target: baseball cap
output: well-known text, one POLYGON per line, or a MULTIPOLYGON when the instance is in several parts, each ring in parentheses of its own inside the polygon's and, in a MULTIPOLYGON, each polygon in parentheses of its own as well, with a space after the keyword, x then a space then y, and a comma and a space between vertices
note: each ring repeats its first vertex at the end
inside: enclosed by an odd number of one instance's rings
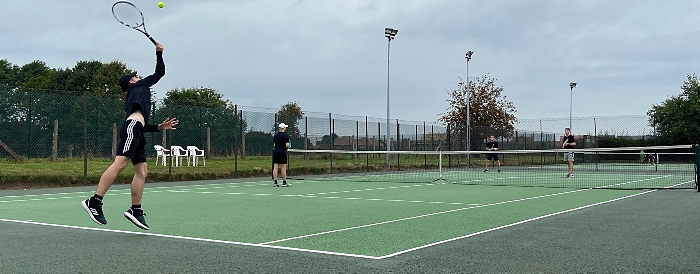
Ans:
POLYGON ((279 126, 279 128, 286 128, 289 126, 284 123, 280 123, 279 126))
POLYGON ((126 74, 121 77, 119 81, 119 85, 123 92, 127 92, 128 91, 130 86, 130 82, 131 78, 137 75, 137 72, 134 72, 130 74, 126 74))

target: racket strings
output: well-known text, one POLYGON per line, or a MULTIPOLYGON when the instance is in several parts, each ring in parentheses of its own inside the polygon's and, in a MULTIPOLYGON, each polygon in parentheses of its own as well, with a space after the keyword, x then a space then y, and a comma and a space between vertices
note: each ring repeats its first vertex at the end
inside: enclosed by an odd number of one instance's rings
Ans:
POLYGON ((144 19, 142 13, 134 6, 130 4, 126 3, 118 3, 113 6, 112 10, 115 17, 118 21, 127 26, 133 28, 138 28, 144 25, 144 19))

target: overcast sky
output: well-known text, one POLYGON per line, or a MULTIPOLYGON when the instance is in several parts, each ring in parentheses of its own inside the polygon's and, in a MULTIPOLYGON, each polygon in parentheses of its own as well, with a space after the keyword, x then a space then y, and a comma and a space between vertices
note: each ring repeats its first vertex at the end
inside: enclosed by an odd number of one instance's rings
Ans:
MULTIPOLYGON (((447 0, 167 0, 163 9, 157 7, 157 1, 133 0, 146 16, 146 28, 165 48, 166 75, 154 88, 161 99, 167 90, 180 87, 204 86, 214 88, 235 104, 250 106, 278 108, 286 102, 295 101, 306 111, 386 118, 387 40, 383 35, 385 26, 400 30, 391 44, 391 119, 434 122, 447 108, 448 91, 466 76, 465 51, 475 51, 469 66, 470 77, 491 74, 505 90, 504 95, 516 106, 519 119, 569 117, 570 81, 579 83, 573 91, 573 117, 644 115, 651 106, 681 92, 680 87, 688 75, 698 71, 700 56, 700 0, 493 0, 489 1, 447 0)), ((5 25, 0 31, 0 58, 19 66, 40 59, 53 68, 73 67, 78 60, 122 61, 144 75, 154 69, 153 45, 141 34, 118 23, 111 14, 112 1, 58 0, 0 0, 0 15, 5 25)))

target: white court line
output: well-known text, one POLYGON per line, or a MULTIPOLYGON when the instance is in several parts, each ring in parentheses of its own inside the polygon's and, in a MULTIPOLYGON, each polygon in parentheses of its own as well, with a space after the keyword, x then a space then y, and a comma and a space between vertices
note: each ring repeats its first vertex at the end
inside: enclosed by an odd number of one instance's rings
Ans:
MULTIPOLYGON (((554 213, 548 214, 533 218, 509 224, 485 230, 462 236, 429 244, 409 249, 386 255, 378 257, 381 259, 384 259, 392 257, 414 251, 461 239, 463 239, 490 232, 538 220, 553 216, 575 211, 591 207, 625 199, 650 193, 654 192, 659 190, 655 189, 614 199, 596 203, 575 208, 554 213)), ((694 181, 688 181, 680 183, 666 188, 671 188, 676 186, 693 182, 694 181)))
MULTIPOLYGON (((432 213, 409 217, 374 223, 363 225, 327 231, 293 237, 262 243, 260 244, 270 244, 293 240, 310 237, 346 231, 363 228, 381 225, 403 221, 438 215, 455 212, 472 209, 500 205, 510 203, 523 201, 571 193, 584 191, 590 189, 583 189, 581 190, 577 190, 545 195, 518 199, 495 203, 472 206, 449 210, 432 213)), ((389 200, 388 201, 403 202, 406 200, 389 200)))
MULTIPOLYGON (((655 192, 655 190, 648 191, 614 199, 584 206, 559 212, 549 214, 526 220, 478 232, 463 236, 442 241, 378 257, 373 256, 353 254, 334 252, 315 250, 287 247, 268 245, 264 243, 260 244, 238 242, 191 237, 139 232, 125 231, 106 229, 44 223, 37 222, 5 219, 0 219, 0 221, 6 222, 26 224, 54 227, 70 228, 83 230, 98 231, 138 235, 150 236, 175 239, 208 242, 268 248, 284 250, 305 252, 357 258, 376 259, 376 260, 388 258, 448 242, 475 236, 481 234, 533 221, 557 215, 603 204, 649 193, 655 192)), ((684 184, 691 183, 692 181, 681 183, 666 188, 670 188, 684 184)), ((338 197, 322 197, 325 198, 340 198, 338 197)), ((551 194, 545 196, 559 195, 557 194, 551 194)), ((577 191, 569 191, 572 192, 579 192, 577 191)))
MULTIPOLYGON (((220 183, 212 184, 203 184, 189 185, 169 186, 147 187, 145 189, 146 191, 155 192, 159 189, 186 188, 200 187, 199 189, 220 189, 229 187, 233 187, 248 186, 252 184, 256 184, 260 186, 265 186, 270 185, 259 181, 253 181, 249 182, 220 183)), ((4 196, 0 196, 0 199, 9 198, 39 197, 61 195, 91 194, 94 194, 94 191, 81 191, 77 192, 66 192, 54 193, 36 194, 16 195, 4 196)), ((111 194, 115 192, 130 192, 129 188, 124 189, 113 189, 109 190, 108 194, 111 194)))
MULTIPOLYGON (((479 208, 501 205, 511 203, 531 200, 554 196, 579 192, 590 190, 595 188, 588 188, 586 189, 582 189, 569 191, 550 194, 533 197, 524 198, 506 201, 467 207, 443 211, 432 213, 409 217, 374 223, 351 227, 315 233, 293 237, 262 243, 263 244, 270 244, 293 240, 310 237, 334 233, 370 227, 392 223, 410 220, 432 216, 479 208)), ((388 200, 391 201, 406 201, 404 200, 388 200)), ((658 178, 662 178, 665 176, 657 177, 658 178)))
POLYGON ((296 248, 249 243, 230 241, 209 239, 192 237, 161 234, 140 232, 126 231, 107 229, 75 226, 45 223, 30 221, 26 221, 6 219, 0 219, 0 221, 6 222, 36 225, 52 227, 56 227, 105 232, 120 233, 126 234, 150 236, 174 239, 198 241, 203 242, 218 243, 245 246, 259 247, 284 250, 305 252, 350 257, 370 259, 379 259, 379 257, 363 255, 344 253, 326 251, 296 248))

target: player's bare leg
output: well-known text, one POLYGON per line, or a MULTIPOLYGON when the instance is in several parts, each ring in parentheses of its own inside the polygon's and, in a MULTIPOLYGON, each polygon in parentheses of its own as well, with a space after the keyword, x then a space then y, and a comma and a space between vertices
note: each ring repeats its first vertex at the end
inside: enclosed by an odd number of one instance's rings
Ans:
POLYGON ((124 214, 125 217, 138 227, 145 230, 149 230, 150 228, 146 222, 145 215, 141 206, 142 199, 147 173, 147 163, 145 162, 134 165, 135 174, 132 180, 131 187, 131 195, 132 205, 124 214))
POLYGON ((106 226, 107 222, 102 210, 103 201, 102 201, 106 193, 117 177, 120 172, 123 171, 130 159, 124 156, 116 156, 114 162, 103 173, 98 184, 95 194, 90 198, 81 202, 81 204, 84 209, 89 215, 94 222, 106 226))
POLYGON ((104 172, 101 177, 96 190, 96 194, 103 197, 116 179, 119 174, 124 170, 130 159, 125 156, 116 156, 113 164, 108 167, 104 172))
POLYGON ((278 174, 279 164, 275 163, 273 165, 273 175, 272 175, 274 182, 274 187, 279 187, 278 183, 277 182, 277 178, 278 174))
POLYGON ((569 161, 567 162, 568 164, 568 171, 571 176, 573 176, 573 161, 569 161))
POLYGON ((286 170, 287 164, 279 164, 280 168, 283 181, 282 187, 290 185, 287 183, 287 174, 286 170))
POLYGON ((147 175, 147 163, 143 162, 135 165, 134 167, 135 173, 131 185, 131 195, 132 205, 140 205, 141 203, 147 175))

